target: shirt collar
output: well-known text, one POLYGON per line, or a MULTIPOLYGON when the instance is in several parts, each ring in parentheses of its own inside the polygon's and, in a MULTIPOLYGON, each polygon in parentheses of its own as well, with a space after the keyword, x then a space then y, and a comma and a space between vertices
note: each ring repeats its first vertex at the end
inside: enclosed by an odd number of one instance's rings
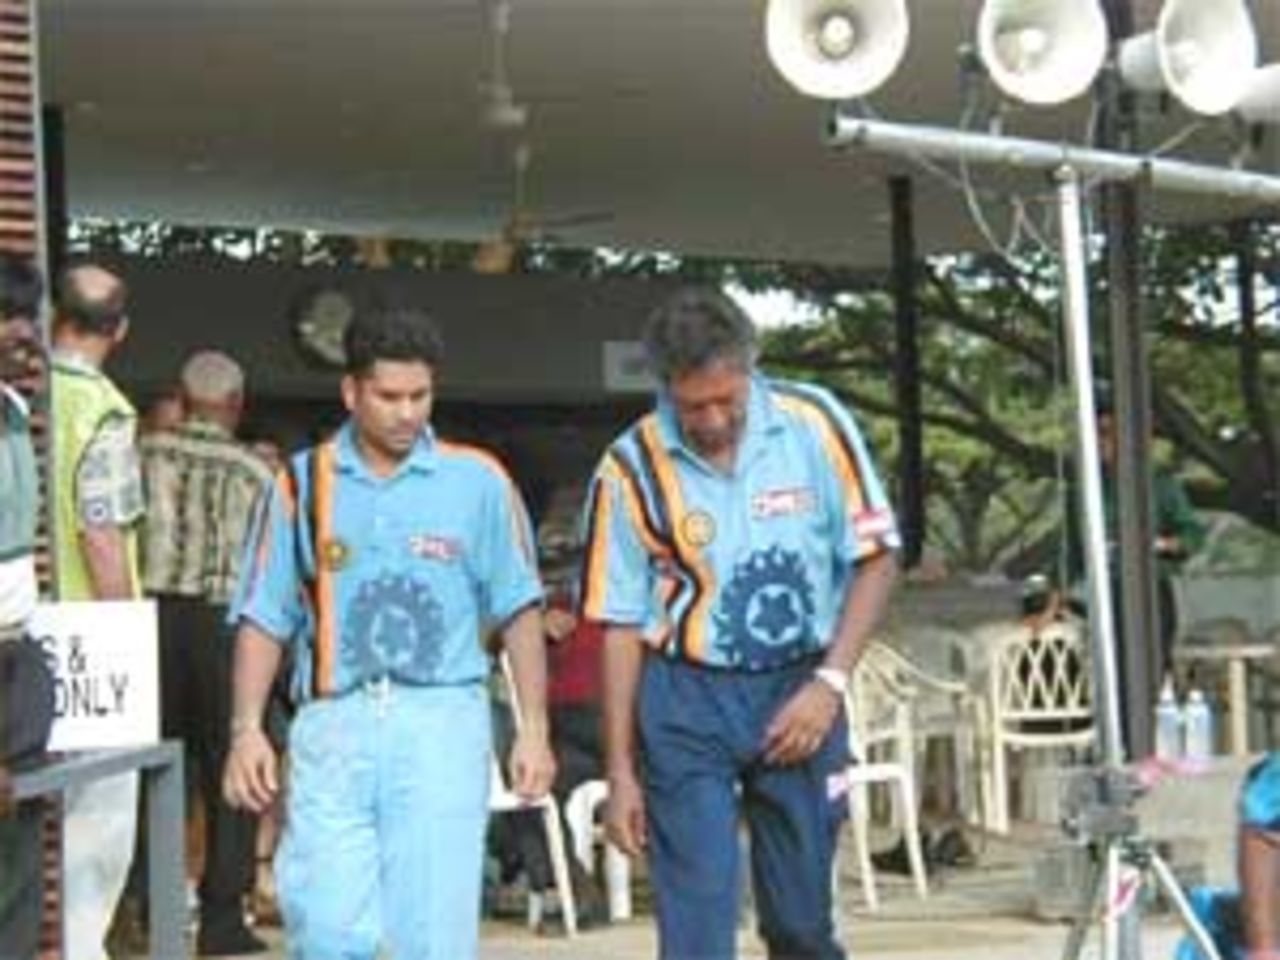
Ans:
MULTIPOLYGON (((335 463, 338 469, 344 472, 373 476, 363 459, 356 442, 354 423, 349 418, 339 430, 335 439, 336 446, 335 463)), ((427 473, 434 469, 437 457, 437 446, 433 430, 428 424, 405 459, 399 466, 393 476, 399 476, 407 470, 419 473, 427 473)))
POLYGON ((0 407, 11 407, 17 411, 24 420, 30 416, 30 407, 25 397, 7 384, 0 382, 0 407))
POLYGON ((233 439, 233 433, 224 426, 211 420, 193 416, 189 416, 178 425, 177 432, 187 435, 225 439, 233 439))
MULTIPOLYGON (((751 377, 750 390, 747 403, 747 418, 740 450, 740 462, 744 462, 755 452, 768 436, 783 428, 783 422, 779 417, 768 378, 756 371, 751 377)), ((687 456, 700 459, 699 454, 684 443, 672 400, 666 390, 659 390, 656 408, 660 438, 668 451, 681 453, 687 456)))
POLYGON ((100 376, 101 372, 99 368, 81 353, 62 347, 55 347, 51 352, 51 357, 54 364, 74 372, 96 376, 100 376))

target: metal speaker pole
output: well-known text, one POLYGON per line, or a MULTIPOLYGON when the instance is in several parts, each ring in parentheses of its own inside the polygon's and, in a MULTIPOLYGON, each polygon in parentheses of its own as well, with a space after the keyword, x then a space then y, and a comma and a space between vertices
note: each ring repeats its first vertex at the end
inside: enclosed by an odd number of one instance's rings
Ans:
POLYGON ((1070 383, 1074 396, 1076 451, 1081 524, 1089 603, 1092 650, 1099 682, 1095 697, 1100 706, 1105 760, 1108 766, 1119 767, 1125 762, 1119 707, 1114 607, 1109 574, 1098 436, 1093 386, 1094 378, 1090 340, 1087 279, 1079 175, 1071 166, 1062 166, 1056 172, 1063 305, 1070 383))
POLYGON ((1056 170, 1064 322, 1068 351, 1068 369, 1075 398, 1077 470, 1096 683, 1095 700, 1100 706, 1104 761, 1100 769, 1088 770, 1073 786, 1066 821, 1068 831, 1094 850, 1094 871, 1063 953, 1066 960, 1078 960, 1094 913, 1101 911, 1104 960, 1141 960, 1140 929, 1143 885, 1151 878, 1159 884, 1206 957, 1220 960, 1218 952, 1198 921, 1167 864, 1140 831, 1132 806, 1139 792, 1135 781, 1123 768, 1126 759, 1119 712, 1116 639, 1103 507, 1101 470, 1094 398, 1080 176, 1069 164, 1056 170))

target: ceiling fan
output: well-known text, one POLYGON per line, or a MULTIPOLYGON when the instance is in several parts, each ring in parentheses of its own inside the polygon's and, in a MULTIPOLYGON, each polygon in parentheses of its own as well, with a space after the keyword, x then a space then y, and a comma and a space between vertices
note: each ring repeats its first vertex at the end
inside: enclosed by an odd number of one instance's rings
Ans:
POLYGON ((481 120, 485 127, 501 132, 520 132, 527 126, 529 119, 529 106, 517 101, 510 79, 507 65, 511 20, 511 0, 482 0, 485 10, 488 46, 488 68, 480 83, 481 101, 481 120))
POLYGON ((533 155, 532 147, 526 139, 515 144, 512 154, 513 180, 511 200, 507 215, 498 234, 480 244, 473 255, 471 265, 474 272, 488 274, 509 274, 515 266, 520 249, 527 243, 556 243, 562 240, 556 231, 608 222, 614 218, 614 212, 605 210, 587 211, 546 216, 535 213, 528 204, 528 178, 533 155))
POLYGON ((500 136, 517 138, 511 150, 512 182, 511 199, 506 216, 498 233, 477 248, 470 265, 475 272, 493 274, 510 273, 515 266, 521 247, 528 243, 556 243, 555 230, 610 221, 614 215, 609 210, 546 216, 531 211, 528 201, 529 168, 534 155, 528 131, 532 113, 529 104, 517 99, 508 68, 511 37, 512 0, 481 0, 484 7, 488 41, 487 68, 480 84, 480 124, 500 136))

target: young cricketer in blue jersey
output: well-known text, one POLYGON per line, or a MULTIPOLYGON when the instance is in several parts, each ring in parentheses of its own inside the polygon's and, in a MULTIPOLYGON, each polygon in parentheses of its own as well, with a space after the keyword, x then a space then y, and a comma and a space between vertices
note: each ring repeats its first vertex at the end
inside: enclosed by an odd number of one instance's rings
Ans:
POLYGON ((501 626, 524 715, 511 757, 513 788, 525 797, 546 794, 555 771, 547 737, 540 593, 528 520, 511 480, 489 455, 437 440, 427 425, 440 346, 431 326, 416 312, 394 311, 357 317, 346 334, 347 370, 342 389, 350 419, 334 438, 300 455, 280 474, 251 542, 232 615, 238 623, 233 744, 224 780, 232 804, 261 811, 277 791, 275 759, 260 722, 283 644, 294 647, 296 697, 303 703, 290 729, 291 776, 285 830, 277 860, 277 883, 292 957, 308 960, 369 960, 383 955, 410 960, 463 960, 476 954, 491 745, 485 683, 489 667, 479 641, 489 623, 501 626))
POLYGON ((842 700, 848 676, 883 611, 896 573, 898 537, 894 517, 855 423, 829 393, 816 387, 767 380, 756 372, 754 331, 745 315, 721 294, 685 290, 659 309, 651 320, 646 347, 661 386, 656 410, 615 440, 600 462, 589 501, 582 590, 585 617, 607 622, 605 702, 610 835, 628 853, 649 849, 663 958, 733 958, 738 894, 738 823, 743 816, 749 828, 760 931, 772 957, 843 958, 834 936, 831 912, 831 873, 847 744, 842 700))

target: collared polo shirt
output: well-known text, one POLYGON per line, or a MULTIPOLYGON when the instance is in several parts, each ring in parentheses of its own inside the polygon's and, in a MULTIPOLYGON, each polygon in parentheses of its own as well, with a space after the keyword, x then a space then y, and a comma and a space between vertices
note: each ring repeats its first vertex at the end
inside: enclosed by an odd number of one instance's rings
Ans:
POLYGON ((666 399, 610 446, 597 471, 587 502, 582 594, 585 617, 643 628, 647 638, 671 656, 706 665, 746 670, 770 670, 813 654, 829 645, 847 586, 859 562, 900 545, 896 521, 861 434, 848 412, 824 388, 753 377, 745 426, 736 464, 731 474, 716 470, 683 442, 673 408, 666 399))
POLYGON ((291 458, 292 470, 279 473, 251 538, 231 618, 251 621, 274 638, 296 648, 295 692, 298 696, 339 694, 366 681, 386 677, 409 684, 460 684, 484 680, 489 670, 480 635, 487 624, 504 622, 541 597, 528 518, 512 481, 494 458, 476 448, 442 442, 426 431, 393 475, 383 478, 371 473, 358 452, 350 422, 331 441, 291 458))

